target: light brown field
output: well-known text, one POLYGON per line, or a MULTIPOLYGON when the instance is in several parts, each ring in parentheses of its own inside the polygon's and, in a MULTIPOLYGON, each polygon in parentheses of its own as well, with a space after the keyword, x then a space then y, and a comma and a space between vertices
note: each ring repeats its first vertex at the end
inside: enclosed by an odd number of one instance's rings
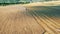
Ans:
MULTIPOLYGON (((29 7, 25 6, 7 6, 5 7, 0 7, 0 34, 60 34, 60 18, 58 17, 52 16, 50 17, 45 14, 43 13, 45 12, 39 12, 42 10, 46 10, 47 12, 47 9, 50 10, 50 8, 43 7, 37 8, 32 8, 32 6, 27 6, 29 7), (37 12, 36 13, 36 11, 37 11, 37 12), (39 14, 38 15, 38 13, 39 13, 39 14)), ((52 9, 51 8, 51 10, 52 10, 52 9)))

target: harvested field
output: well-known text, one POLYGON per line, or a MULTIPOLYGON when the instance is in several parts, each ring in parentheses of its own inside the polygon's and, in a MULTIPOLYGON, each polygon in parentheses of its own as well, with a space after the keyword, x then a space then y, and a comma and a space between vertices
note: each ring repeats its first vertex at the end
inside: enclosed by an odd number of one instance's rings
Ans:
POLYGON ((30 6, 32 7, 28 6, 30 7, 24 6, 19 6, 21 7, 17 6, 16 7, 14 6, 9 6, 7 7, 0 7, 0 34, 60 34, 60 6, 30 6))

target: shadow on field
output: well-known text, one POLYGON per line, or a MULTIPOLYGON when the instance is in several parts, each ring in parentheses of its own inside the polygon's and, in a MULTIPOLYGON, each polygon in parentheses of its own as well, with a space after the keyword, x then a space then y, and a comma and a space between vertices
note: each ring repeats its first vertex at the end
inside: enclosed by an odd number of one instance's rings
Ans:
POLYGON ((41 16, 46 15, 50 17, 60 17, 60 6, 32 6, 34 7, 29 7, 27 8, 27 12, 32 15, 41 16))

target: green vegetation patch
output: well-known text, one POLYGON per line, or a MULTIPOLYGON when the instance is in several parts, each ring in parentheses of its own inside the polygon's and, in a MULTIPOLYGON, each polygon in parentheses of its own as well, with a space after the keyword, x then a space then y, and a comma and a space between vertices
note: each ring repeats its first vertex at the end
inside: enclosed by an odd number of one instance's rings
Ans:
POLYGON ((15 4, 27 4, 31 2, 18 2, 16 3, 0 3, 0 6, 12 5, 15 4))

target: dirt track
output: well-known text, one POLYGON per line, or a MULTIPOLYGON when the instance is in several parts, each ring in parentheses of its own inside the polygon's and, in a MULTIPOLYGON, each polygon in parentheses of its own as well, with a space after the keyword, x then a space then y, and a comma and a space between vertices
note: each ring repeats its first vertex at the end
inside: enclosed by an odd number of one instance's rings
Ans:
POLYGON ((39 7, 26 7, 18 8, 20 7, 16 8, 17 7, 10 8, 12 7, 8 8, 10 7, 4 8, 0 8, 0 34, 60 34, 60 11, 57 9, 55 9, 51 7, 37 6, 39 7), (23 8, 25 9, 22 9, 23 8))

